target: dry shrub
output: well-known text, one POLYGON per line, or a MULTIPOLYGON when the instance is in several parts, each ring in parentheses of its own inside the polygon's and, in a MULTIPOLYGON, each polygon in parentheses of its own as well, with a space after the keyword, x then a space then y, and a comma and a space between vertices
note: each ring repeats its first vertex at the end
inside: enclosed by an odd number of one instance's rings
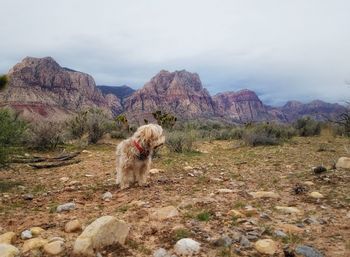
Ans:
POLYGON ((193 148, 193 144, 195 140, 195 136, 190 132, 175 131, 173 132, 168 132, 166 136, 166 140, 165 144, 171 152, 180 153, 186 152, 190 152, 194 150, 193 148))
POLYGON ((27 131, 26 142, 27 146, 30 148, 42 150, 51 150, 57 148, 58 145, 63 143, 63 127, 64 129, 63 123, 54 122, 46 121, 39 121, 41 122, 36 122, 31 125, 28 132, 27 131))

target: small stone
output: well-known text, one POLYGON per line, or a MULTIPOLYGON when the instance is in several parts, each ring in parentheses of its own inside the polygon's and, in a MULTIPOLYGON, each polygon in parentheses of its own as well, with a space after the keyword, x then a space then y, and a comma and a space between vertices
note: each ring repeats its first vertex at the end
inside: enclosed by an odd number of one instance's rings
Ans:
POLYGON ((57 211, 58 213, 66 211, 74 210, 76 206, 75 203, 71 202, 70 203, 66 203, 58 206, 57 209, 57 211))
POLYGON ((336 165, 336 169, 350 169, 350 158, 346 157, 340 157, 337 162, 336 165))
POLYGON ((37 236, 41 234, 41 233, 45 231, 45 230, 40 227, 32 227, 31 229, 30 227, 30 232, 31 232, 33 236, 37 236))
MULTIPOLYGON (((152 174, 157 174, 161 172, 163 172, 163 170, 159 169, 150 169, 149 173, 152 174)), ((160 249, 162 249, 161 247, 160 249)))
POLYGON ((111 192, 107 192, 103 194, 102 199, 105 201, 110 201, 112 198, 113 197, 111 192))
POLYGON ((52 255, 58 255, 62 253, 65 249, 64 242, 60 241, 54 241, 49 243, 45 245, 44 246, 44 250, 47 254, 52 255))
POLYGON ((0 243, 0 256, 3 257, 13 257, 18 256, 20 252, 19 251, 17 248, 9 244, 4 243, 0 243))
POLYGON ((5 233, 1 235, 0 236, 0 244, 12 244, 16 237, 16 234, 13 232, 8 232, 6 233, 5 233))
POLYGON ((290 224, 281 224, 277 226, 283 231, 288 234, 301 234, 305 231, 301 228, 300 228, 297 226, 290 224))
POLYGON ((316 185, 311 181, 305 181, 304 184, 308 186, 311 186, 316 185))
POLYGON ((327 171, 327 168, 326 168, 322 166, 315 166, 317 167, 312 167, 312 172, 316 173, 314 174, 319 174, 327 171))
POLYGON ((124 244, 130 229, 129 225, 124 222, 119 220, 115 217, 111 216, 104 216, 97 219, 85 228, 81 235, 77 238, 74 244, 73 251, 74 254, 80 256, 95 256, 94 249, 100 249, 107 246, 117 243, 124 244))
POLYGON ((214 246, 221 247, 227 247, 231 245, 232 245, 232 239, 226 235, 224 236, 223 236, 213 241, 214 246))
POLYGON ((262 213, 258 216, 260 216, 260 218, 268 220, 272 220, 270 216, 266 213, 262 213))
POLYGON ((33 194, 24 194, 23 197, 24 200, 28 200, 29 201, 33 199, 34 198, 33 194))
POLYGON ((192 239, 188 238, 184 238, 176 242, 174 249, 176 253, 176 254, 181 255, 190 256, 194 254, 199 253, 200 249, 200 243, 199 243, 192 239))
POLYGON ((319 224, 318 220, 316 218, 312 217, 309 217, 305 219, 304 218, 303 223, 310 225, 315 224, 319 224))
POLYGON ((30 239, 26 241, 25 241, 22 247, 22 252, 24 253, 32 250, 42 248, 46 243, 47 245, 47 240, 45 240, 41 238, 32 238, 34 239, 30 239))
POLYGON ((258 210, 255 208, 249 205, 245 206, 245 207, 243 211, 246 216, 250 216, 258 214, 258 210))
POLYGON ((236 210, 232 209, 233 210, 230 210, 228 214, 231 216, 235 218, 243 218, 246 216, 240 212, 236 210))
POLYGON ((248 238, 242 235, 240 239, 240 245, 244 248, 248 248, 251 246, 251 242, 248 240, 248 238))
POLYGON ((67 182, 69 179, 69 177, 61 177, 59 180, 62 182, 67 182))
POLYGON ((150 214, 151 219, 156 220, 163 220, 175 217, 179 215, 179 213, 176 207, 172 206, 168 206, 159 209, 150 214))
POLYGON ((315 191, 313 192, 311 192, 309 196, 316 199, 321 199, 325 197, 320 193, 315 191))
POLYGON ((25 240, 28 239, 32 238, 33 236, 31 231, 30 230, 26 230, 22 232, 21 235, 21 239, 25 240))
POLYGON ((163 248, 160 248, 158 249, 154 252, 153 257, 168 257, 169 255, 167 251, 163 248))
POLYGON ((258 240, 255 244, 255 248, 259 253, 272 255, 276 253, 277 249, 276 243, 273 240, 269 239, 261 239, 263 240, 258 240))
POLYGON ((276 230, 274 233, 275 236, 277 237, 284 238, 288 237, 287 234, 280 230, 276 230))
POLYGON ((141 207, 146 205, 147 203, 143 201, 137 200, 135 200, 131 202, 130 205, 133 206, 141 207))
POLYGON ((61 237, 51 237, 50 239, 49 237, 48 243, 50 243, 56 241, 60 241, 65 242, 65 239, 61 237))
POLYGON ((250 192, 249 194, 255 198, 280 198, 279 194, 276 193, 271 191, 259 191, 255 192, 250 192))
POLYGON ((235 190, 227 189, 219 189, 218 188, 217 193, 224 193, 222 194, 229 193, 233 193, 234 191, 235 190))
POLYGON ((185 166, 184 169, 186 171, 193 170, 193 167, 189 166, 185 166))
POLYGON ((287 214, 298 214, 302 212, 297 208, 295 207, 288 207, 280 206, 276 206, 275 208, 280 211, 287 214))
POLYGON ((298 245, 295 250, 297 254, 301 255, 305 257, 323 257, 324 255, 315 249, 309 246, 303 245, 298 245))
POLYGON ((77 219, 70 221, 65 224, 65 232, 70 233, 80 231, 82 228, 82 226, 79 220, 77 219))

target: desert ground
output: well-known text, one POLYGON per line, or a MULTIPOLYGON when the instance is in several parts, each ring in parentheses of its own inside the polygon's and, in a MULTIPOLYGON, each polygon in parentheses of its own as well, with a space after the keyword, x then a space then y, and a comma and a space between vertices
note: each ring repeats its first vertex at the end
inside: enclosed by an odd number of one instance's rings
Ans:
MULTIPOLYGON (((349 155, 344 147, 349 144, 349 139, 319 136, 304 138, 297 137, 279 146, 247 147, 237 140, 225 141, 200 141, 196 143, 197 152, 177 154, 171 153, 164 146, 154 159, 148 185, 144 188, 135 186, 121 191, 115 184, 115 148, 119 141, 107 140, 97 145, 89 146, 77 157, 82 162, 68 166, 36 170, 26 164, 17 164, 0 172, 0 234, 11 231, 17 233, 13 245, 20 249, 25 241, 20 236, 22 231, 35 227, 40 227, 45 230, 39 236, 43 238, 62 237, 65 241, 65 250, 60 256, 70 256, 76 239, 82 232, 65 233, 65 223, 78 218, 83 228, 101 216, 111 215, 130 224, 130 231, 125 244, 105 248, 100 251, 100 256, 152 256, 157 249, 164 248, 172 255, 175 242, 182 238, 192 238, 201 244, 199 256, 264 256, 255 249, 254 242, 263 239, 271 239, 276 243, 277 251, 273 256, 295 256, 291 253, 297 246, 307 245, 329 257, 350 257, 350 172, 345 170, 334 170, 334 162, 340 157, 349 155), (173 206, 179 211, 169 218, 159 219, 152 217, 152 213, 166 206, 173 206), (66 212, 57 213, 56 206, 73 201, 77 208, 66 212), (324 165, 328 170, 320 174, 312 173, 312 167, 324 165), (107 201, 101 198, 105 192, 111 192, 112 198, 107 201), (320 198, 310 196, 311 192, 318 192, 324 196, 320 198), (291 211, 279 207, 296 207, 291 211), (28 194, 34 199, 28 199, 28 194)), ((38 250, 21 256, 46 256, 43 251, 38 250)), ((43 153, 28 153, 51 156, 58 153, 51 152, 43 153)))

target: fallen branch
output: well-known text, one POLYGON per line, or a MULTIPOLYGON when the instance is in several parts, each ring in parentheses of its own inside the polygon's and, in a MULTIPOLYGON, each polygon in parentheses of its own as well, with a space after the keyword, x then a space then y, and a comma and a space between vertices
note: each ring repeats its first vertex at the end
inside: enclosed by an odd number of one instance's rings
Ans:
POLYGON ((45 163, 31 164, 29 164, 30 166, 36 169, 51 168, 65 166, 75 164, 80 162, 82 160, 70 160, 66 161, 50 162, 45 163))
POLYGON ((79 151, 77 152, 76 152, 65 154, 55 157, 45 157, 35 156, 29 157, 21 156, 14 158, 10 160, 10 163, 31 163, 46 162, 50 162, 65 161, 70 160, 77 156, 82 152, 79 151))

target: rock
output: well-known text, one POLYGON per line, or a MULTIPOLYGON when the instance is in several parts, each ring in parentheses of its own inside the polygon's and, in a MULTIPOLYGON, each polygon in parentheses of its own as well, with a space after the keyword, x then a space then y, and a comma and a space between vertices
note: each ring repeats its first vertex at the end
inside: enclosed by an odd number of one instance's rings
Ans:
POLYGON ((276 230, 274 233, 275 236, 277 237, 284 238, 288 237, 287 234, 280 230, 276 230))
POLYGON ((244 248, 248 248, 251 246, 251 242, 248 240, 248 238, 242 235, 240 239, 240 245, 244 248))
POLYGON ((112 193, 111 192, 107 192, 103 194, 102 199, 105 201, 110 201, 112 198, 112 193))
POLYGON ((30 230, 26 230, 22 232, 21 235, 21 239, 25 240, 28 239, 32 238, 33 236, 31 231, 30 230))
POLYGON ((311 186, 316 185, 311 181, 306 181, 302 184, 308 185, 306 186, 311 186))
POLYGON ((249 194, 255 198, 280 198, 279 194, 276 193, 271 191, 259 191, 255 192, 250 192, 249 194))
POLYGON ((174 249, 176 253, 177 254, 179 255, 190 256, 194 254, 199 253, 200 249, 200 243, 199 243, 192 239, 188 238, 184 238, 176 242, 174 249))
POLYGON ((130 205, 133 206, 141 207, 146 205, 147 203, 145 201, 135 200, 131 202, 130 205))
POLYGON ((219 189, 218 188, 217 193, 224 193, 222 194, 229 193, 233 193, 234 191, 235 190, 227 189, 219 189))
POLYGON ((24 200, 32 200, 34 198, 33 194, 25 194, 22 196, 24 200))
POLYGON ((297 226, 290 224, 281 224, 277 226, 283 231, 288 234, 301 234, 305 231, 301 228, 300 228, 297 226))
POLYGON ((62 182, 67 182, 69 179, 69 177, 61 177, 59 180, 62 182))
POLYGON ((193 167, 191 166, 186 166, 183 168, 186 172, 187 171, 193 170, 193 167))
POLYGON ((0 244, 12 244, 16 237, 16 234, 13 232, 8 232, 6 233, 5 233, 1 235, 0 236, 0 244))
POLYGON ((179 213, 176 207, 172 206, 168 206, 159 209, 150 214, 151 219, 156 220, 163 220, 175 217, 179 215, 179 213))
POLYGON ((297 254, 301 255, 305 257, 323 257, 324 255, 315 249, 309 246, 303 245, 298 245, 295 250, 297 254))
POLYGON ((294 207, 288 207, 280 206, 276 206, 275 208, 280 211, 287 214, 300 214, 301 212, 298 208, 294 207))
POLYGON ((66 211, 74 210, 76 206, 75 203, 71 202, 70 203, 66 203, 58 206, 57 209, 57 211, 58 213, 66 211))
POLYGON ((269 239, 261 239, 263 240, 258 240, 255 244, 255 248, 259 253, 272 255, 276 253, 277 249, 276 243, 273 240, 269 239))
POLYGON ((233 242, 231 238, 226 235, 223 236, 213 241, 214 246, 221 247, 227 247, 233 244, 231 243, 233 242))
POLYGON ((303 223, 310 225, 315 224, 319 224, 320 222, 314 217, 309 217, 305 219, 304 218, 303 223))
POLYGON ((32 238, 34 239, 30 239, 26 241, 25 241, 22 247, 22 251, 23 253, 36 249, 42 248, 48 241, 44 239, 40 238, 32 238))
POLYGON ((48 241, 48 243, 56 241, 60 241, 65 242, 65 239, 64 238, 55 236, 56 237, 50 237, 48 241))
POLYGON ((9 244, 4 243, 0 243, 0 256, 3 257, 12 257, 19 256, 19 250, 15 247, 9 244))
POLYGON ((320 193, 315 191, 313 192, 312 192, 308 195, 311 197, 317 199, 321 199, 325 197, 320 193))
POLYGON ((255 208, 249 205, 245 206, 245 207, 243 211, 246 216, 250 216, 258 214, 258 210, 255 208))
POLYGON ((346 157, 342 157, 340 158, 339 158, 336 164, 336 169, 350 169, 350 158, 346 157))
POLYGON ((77 255, 88 256, 94 256, 94 250, 99 249, 105 246, 111 245, 117 243, 124 244, 127 236, 129 232, 129 225, 124 222, 119 220, 115 217, 111 216, 104 216, 97 219, 85 228, 81 235, 75 241, 73 249, 73 253, 77 255))
POLYGON ((41 234, 41 233, 45 231, 45 230, 40 227, 33 227, 29 229, 33 236, 37 236, 41 234))
POLYGON ((319 174, 327 171, 327 168, 326 168, 322 166, 318 166, 316 167, 312 167, 311 171, 312 169, 312 173, 313 171, 315 174, 319 174))
POLYGON ((70 221, 65 224, 65 232, 70 233, 80 231, 82 228, 82 226, 79 220, 77 219, 70 221))
POLYGON ((60 241, 54 241, 49 243, 48 242, 45 246, 44 244, 44 250, 47 254, 52 255, 58 255, 62 253, 65 249, 65 247, 64 242, 60 241))
POLYGON ((154 252, 153 257, 173 257, 175 256, 171 256, 164 248, 160 248, 158 249, 154 252))
POLYGON ((235 218, 243 218, 246 216, 240 212, 236 210, 232 209, 233 210, 230 210, 228 214, 231 216, 235 218))
MULTIPOLYGON (((161 172, 163 172, 163 170, 159 169, 150 169, 149 173, 152 174, 157 174, 161 172)), ((162 249, 161 247, 160 249, 162 249)))

